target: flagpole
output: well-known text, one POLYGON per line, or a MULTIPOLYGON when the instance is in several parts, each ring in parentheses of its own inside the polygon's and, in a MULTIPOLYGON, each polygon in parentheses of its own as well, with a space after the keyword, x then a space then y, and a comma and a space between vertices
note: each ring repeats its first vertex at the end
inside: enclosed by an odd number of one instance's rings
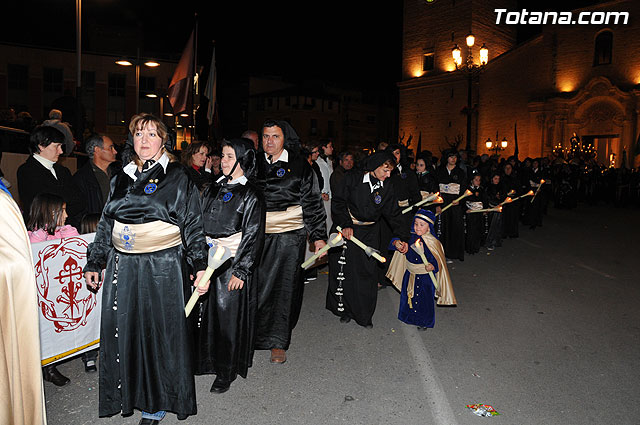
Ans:
POLYGON ((198 16, 196 11, 195 16, 195 29, 194 40, 193 69, 193 73, 191 77, 193 82, 194 82, 192 90, 192 128, 190 133, 191 143, 193 143, 193 138, 196 128, 196 85, 195 76, 197 73, 197 55, 198 25, 198 16))

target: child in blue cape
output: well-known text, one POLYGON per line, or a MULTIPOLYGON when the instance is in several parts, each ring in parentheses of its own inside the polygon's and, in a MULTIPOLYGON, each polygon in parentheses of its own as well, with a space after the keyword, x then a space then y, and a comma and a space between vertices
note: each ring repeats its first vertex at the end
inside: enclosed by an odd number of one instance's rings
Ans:
MULTIPOLYGON (((453 291, 442 246, 435 236, 434 224, 435 216, 433 212, 425 209, 419 209, 414 218, 408 252, 404 255, 396 250, 390 264, 387 276, 401 292, 398 319, 405 323, 417 326, 419 330, 433 327, 435 322, 435 304, 434 299, 438 298, 438 305, 455 305, 456 301, 453 291), (420 254, 421 250, 429 264, 425 264, 420 254)), ((395 250, 394 240, 392 240, 389 249, 395 250)))

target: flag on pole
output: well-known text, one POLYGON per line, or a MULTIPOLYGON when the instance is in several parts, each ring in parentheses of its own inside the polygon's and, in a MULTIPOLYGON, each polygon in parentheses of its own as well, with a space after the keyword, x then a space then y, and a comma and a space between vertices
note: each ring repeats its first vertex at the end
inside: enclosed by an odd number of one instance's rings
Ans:
POLYGON ((514 125, 514 143, 515 141, 514 155, 516 158, 516 160, 519 160, 518 156, 519 154, 518 142, 517 137, 517 120, 514 125))
POLYGON ((206 87, 204 95, 209 101, 207 112, 207 116, 209 125, 213 125, 214 117, 216 110, 216 103, 217 81, 217 74, 215 66, 215 48, 214 46, 211 62, 209 74, 206 87))
POLYGON ((194 33, 193 31, 182 54, 181 58, 171 80, 168 90, 168 97, 173 109, 174 113, 179 113, 187 110, 189 95, 192 89, 193 79, 193 64, 194 50, 193 43, 194 33))

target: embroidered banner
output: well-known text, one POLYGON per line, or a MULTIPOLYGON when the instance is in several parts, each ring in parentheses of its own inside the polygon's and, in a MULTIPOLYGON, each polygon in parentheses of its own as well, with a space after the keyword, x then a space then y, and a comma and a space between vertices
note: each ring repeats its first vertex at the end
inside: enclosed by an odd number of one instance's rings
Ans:
POLYGON ((56 362, 64 358, 98 347, 99 343, 101 308, 101 290, 96 294, 87 289, 82 271, 86 261, 86 252, 88 244, 93 241, 95 233, 66 238, 32 244, 40 318, 41 361, 43 365, 56 362))

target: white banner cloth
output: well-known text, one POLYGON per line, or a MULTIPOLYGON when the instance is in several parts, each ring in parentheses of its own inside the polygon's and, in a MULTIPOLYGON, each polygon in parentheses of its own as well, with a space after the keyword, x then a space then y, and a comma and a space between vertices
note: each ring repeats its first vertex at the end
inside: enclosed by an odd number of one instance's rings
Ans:
POLYGON ((101 310, 101 290, 96 294, 87 289, 82 271, 86 263, 86 253, 88 244, 93 241, 95 233, 32 244, 38 300, 42 365, 56 362, 64 358, 98 347, 99 341, 101 310))

